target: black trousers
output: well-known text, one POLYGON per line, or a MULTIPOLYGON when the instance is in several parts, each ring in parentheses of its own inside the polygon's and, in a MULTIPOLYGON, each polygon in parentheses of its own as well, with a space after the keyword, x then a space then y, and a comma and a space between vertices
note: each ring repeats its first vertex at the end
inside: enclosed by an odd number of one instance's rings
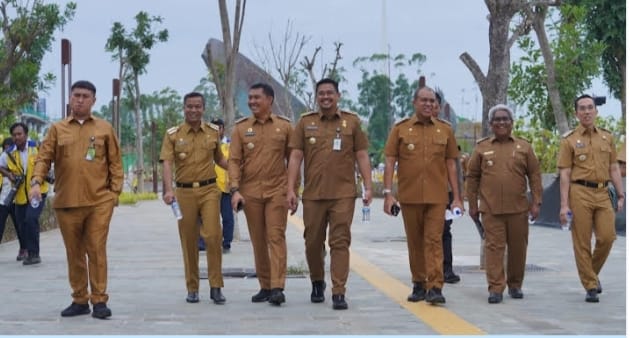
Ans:
MULTIPOLYGON (((443 268, 444 274, 446 274, 453 271, 452 260, 453 262, 452 251, 452 237, 451 230, 452 220, 445 220, 444 224, 444 228, 442 236, 443 258, 443 268)), ((451 204, 453 200, 453 193, 449 191, 449 203, 446 208, 450 208, 451 204)))
POLYGON ((0 205, 0 242, 1 242, 5 229, 6 222, 9 216, 11 218, 20 246, 20 250, 26 249, 25 243, 21 235, 19 226, 16 220, 15 209, 14 203, 9 205, 10 206, 0 205))

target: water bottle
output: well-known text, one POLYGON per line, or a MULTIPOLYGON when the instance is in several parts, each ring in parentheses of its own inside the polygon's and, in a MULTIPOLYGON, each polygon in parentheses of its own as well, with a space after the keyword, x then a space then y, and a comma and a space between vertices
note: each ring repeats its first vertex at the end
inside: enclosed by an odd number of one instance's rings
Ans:
POLYGON ((30 204, 33 209, 37 209, 39 206, 41 201, 40 198, 37 198, 35 197, 30 200, 30 204))
POLYGON ((362 208, 362 222, 365 223, 369 223, 370 221, 370 206, 368 205, 364 205, 362 208))
POLYGON ((173 200, 171 204, 171 206, 174 215, 177 220, 181 220, 183 218, 180 207, 176 199, 174 197, 173 200))
POLYGON ((561 224, 561 229, 564 231, 569 231, 570 229, 571 224, 573 215, 571 211, 568 211, 566 216, 567 222, 563 224, 561 224))
POLYGON ((452 220, 458 218, 462 216, 462 212, 460 208, 456 207, 456 208, 451 209, 453 210, 447 209, 445 211, 445 220, 452 220))

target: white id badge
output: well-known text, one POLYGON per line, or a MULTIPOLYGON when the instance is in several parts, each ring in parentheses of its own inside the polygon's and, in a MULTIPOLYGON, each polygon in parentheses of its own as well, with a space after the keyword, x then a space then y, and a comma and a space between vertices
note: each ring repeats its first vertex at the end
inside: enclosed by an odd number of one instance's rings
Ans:
POLYGON ((341 151, 341 139, 339 138, 335 138, 333 141, 333 150, 336 151, 341 151))

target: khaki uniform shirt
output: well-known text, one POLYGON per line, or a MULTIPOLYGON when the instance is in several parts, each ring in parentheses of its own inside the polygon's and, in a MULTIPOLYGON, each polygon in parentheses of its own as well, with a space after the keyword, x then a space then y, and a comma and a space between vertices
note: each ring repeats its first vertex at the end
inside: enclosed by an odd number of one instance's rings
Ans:
POLYGON ((308 200, 351 198, 357 197, 356 187, 355 172, 356 152, 368 149, 368 143, 367 136, 361 128, 360 119, 355 113, 339 110, 329 119, 322 112, 311 112, 302 116, 298 122, 289 144, 290 148, 302 150, 304 154, 304 186, 303 199, 308 200), (340 142, 338 150, 333 149, 336 142, 340 142))
POLYGON ((612 134, 606 130, 595 127, 589 130, 580 125, 575 129, 565 134, 561 141, 557 168, 571 168, 571 181, 580 180, 584 180, 592 182, 602 183, 610 180, 610 165, 616 161, 616 151, 612 134))
POLYGON ((288 118, 270 114, 269 119, 261 123, 253 116, 244 118, 236 122, 232 135, 228 168, 230 186, 234 188, 238 187, 242 194, 259 198, 264 198, 278 194, 286 194, 287 184, 287 166, 290 149, 288 145, 293 129, 288 118))
POLYGON ((167 160, 172 161, 175 167, 175 181, 181 183, 190 183, 208 180, 216 177, 214 167, 215 159, 220 158, 221 154, 219 131, 219 127, 209 123, 202 122, 198 131, 194 131, 189 124, 184 123, 176 127, 168 129, 163 141, 160 157, 160 161, 167 160))
POLYGON ((122 159, 118 141, 113 127, 106 121, 96 117, 90 117, 81 124, 71 116, 52 125, 40 147, 32 176, 41 182, 48 173, 51 163, 55 162, 55 196, 53 204, 53 208, 64 208, 90 206, 95 205, 117 198, 123 187, 123 176, 122 159))
POLYGON ((428 122, 423 123, 415 115, 398 122, 391 130, 384 150, 386 157, 395 157, 398 164, 397 170, 398 184, 398 199, 401 203, 416 204, 448 204, 448 183, 446 159, 458 159, 459 153, 453 131, 448 122, 432 117, 428 122))
POLYGON ((507 142, 499 142, 494 136, 479 140, 469 160, 467 178, 467 192, 469 201, 476 201, 479 197, 480 201, 479 211, 494 214, 509 214, 527 211, 530 206, 527 194, 527 187, 528 181, 532 196, 532 203, 540 205, 542 200, 542 182, 539 164, 531 146, 526 140, 511 136, 507 142))

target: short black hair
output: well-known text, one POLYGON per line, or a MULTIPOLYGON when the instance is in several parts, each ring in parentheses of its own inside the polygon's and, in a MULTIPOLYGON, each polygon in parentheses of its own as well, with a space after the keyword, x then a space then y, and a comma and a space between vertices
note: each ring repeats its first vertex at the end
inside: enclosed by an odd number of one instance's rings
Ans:
POLYGON ((75 90, 73 89, 78 88, 86 89, 92 92, 95 97, 96 93, 96 87, 91 82, 84 80, 78 80, 80 81, 76 81, 71 87, 71 90, 75 90))
POLYGON ((11 134, 13 134, 14 129, 18 127, 22 127, 24 132, 24 133, 28 135, 29 128, 28 127, 25 123, 21 122, 17 122, 13 124, 12 124, 9 129, 11 134))
POLYGON ((222 119, 218 118, 213 118, 211 121, 211 123, 216 125, 223 126, 224 126, 224 121, 222 119))
POLYGON ((186 103, 187 99, 196 97, 200 97, 201 98, 203 107, 205 108, 205 99, 203 95, 201 93, 197 92, 190 92, 185 95, 183 99, 184 104, 186 103))
POLYGON ((439 105, 441 105, 442 101, 442 98, 440 94, 436 91, 435 92, 436 99, 439 105))
POLYGON ((316 93, 321 85, 326 84, 332 84, 334 87, 336 92, 339 93, 339 86, 338 82, 330 78, 324 78, 322 79, 316 83, 316 93))
POLYGON ((272 99, 272 103, 275 98, 275 94, 272 86, 266 83, 262 83, 260 82, 252 85, 249 89, 251 90, 258 89, 262 89, 263 93, 267 96, 270 96, 272 99))
POLYGON ((594 105, 595 105, 595 100, 591 95, 585 94, 583 94, 581 95, 575 99, 574 104, 574 108, 577 113, 578 105, 578 101, 585 98, 588 98, 592 100, 594 105))

